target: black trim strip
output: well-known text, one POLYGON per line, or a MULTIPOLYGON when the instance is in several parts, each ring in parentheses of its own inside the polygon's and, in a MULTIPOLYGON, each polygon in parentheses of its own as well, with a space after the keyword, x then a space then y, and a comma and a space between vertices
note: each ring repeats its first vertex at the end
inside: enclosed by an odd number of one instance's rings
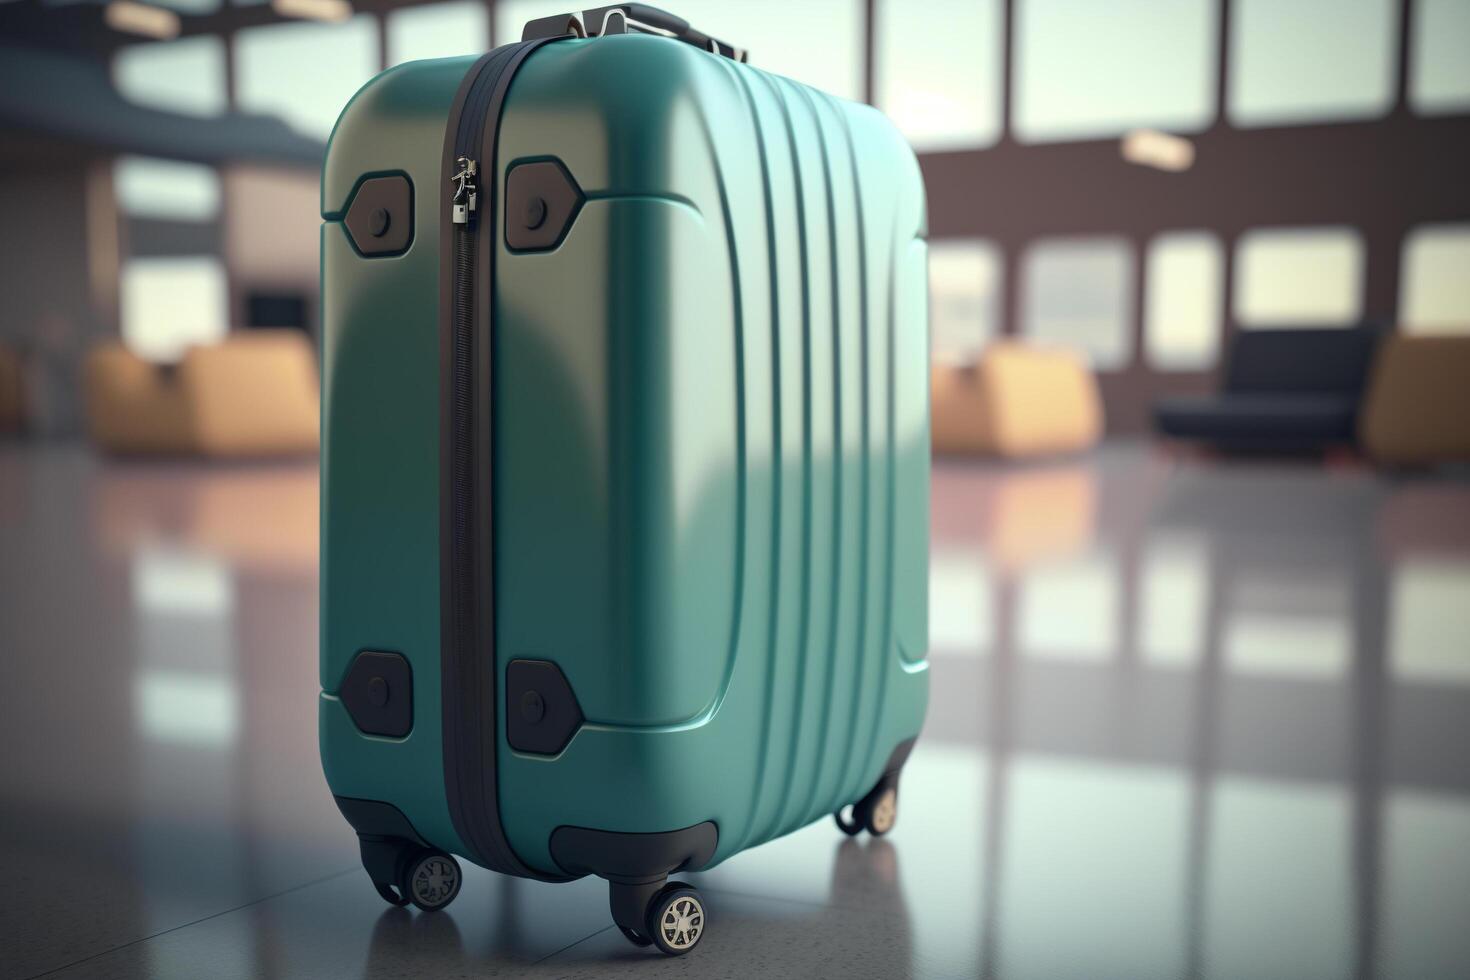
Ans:
POLYGON ((494 871, 545 880, 565 880, 563 876, 543 875, 522 863, 507 842, 499 815, 496 766, 498 737, 494 639, 490 339, 493 335, 490 311, 499 176, 496 161, 499 121, 513 74, 534 49, 554 38, 505 45, 482 57, 471 67, 459 89, 446 128, 441 187, 441 366, 440 431, 441 497, 441 691, 445 792, 451 819, 472 860, 494 871), (460 156, 479 160, 479 211, 472 224, 454 225, 447 188, 460 156))

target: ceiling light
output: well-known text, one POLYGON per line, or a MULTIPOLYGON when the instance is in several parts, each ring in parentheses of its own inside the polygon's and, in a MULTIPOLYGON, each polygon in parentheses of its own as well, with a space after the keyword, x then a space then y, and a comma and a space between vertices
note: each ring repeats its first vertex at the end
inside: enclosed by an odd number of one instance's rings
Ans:
POLYGON ((340 22, 349 19, 354 12, 350 0, 272 0, 272 7, 279 15, 326 22, 340 22))
POLYGON ((175 12, 130 0, 114 0, 105 7, 104 19, 107 25, 115 30, 136 34, 157 39, 172 39, 180 34, 180 18, 175 12))
POLYGON ((1125 161, 1170 172, 1181 172, 1189 169, 1195 161, 1195 147, 1191 140, 1155 130, 1143 129, 1129 132, 1121 140, 1121 153, 1125 161))

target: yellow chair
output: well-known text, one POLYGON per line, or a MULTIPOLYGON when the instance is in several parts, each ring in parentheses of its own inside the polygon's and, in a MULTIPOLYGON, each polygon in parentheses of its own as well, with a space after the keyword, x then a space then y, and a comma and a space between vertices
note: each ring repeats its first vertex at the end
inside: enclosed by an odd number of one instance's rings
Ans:
POLYGON ((1416 336, 1396 334, 1383 341, 1374 362, 1359 424, 1360 443, 1369 457, 1380 463, 1410 466, 1470 460, 1470 336, 1416 336))
POLYGON ((318 450, 318 387, 315 363, 307 337, 295 331, 256 331, 234 335, 217 345, 190 348, 176 367, 163 367, 140 360, 116 343, 93 349, 84 368, 89 432, 98 447, 116 454, 174 454, 231 457, 303 454, 318 450))
POLYGON ((1010 341, 991 344, 974 364, 961 366, 935 365, 931 370, 931 438, 935 454, 973 454, 1017 458, 1074 452, 1094 446, 1102 434, 1103 412, 1095 377, 1080 357, 1069 351, 1010 341))

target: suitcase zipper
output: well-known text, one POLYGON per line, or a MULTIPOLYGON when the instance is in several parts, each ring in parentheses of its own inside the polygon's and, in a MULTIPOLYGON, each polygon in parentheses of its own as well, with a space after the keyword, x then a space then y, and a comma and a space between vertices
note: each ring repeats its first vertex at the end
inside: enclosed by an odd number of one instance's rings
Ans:
POLYGON ((452 268, 452 349, 450 386, 452 441, 451 476, 451 537, 449 543, 453 576, 451 587, 451 629, 457 634, 470 629, 473 617, 472 581, 474 568, 471 517, 472 446, 474 294, 475 232, 472 220, 477 210, 477 161, 463 156, 457 158, 452 203, 453 243, 452 268))
POLYGON ((477 189, 476 179, 478 172, 478 165, 476 160, 462 156, 457 158, 456 165, 460 170, 449 179, 456 185, 453 197, 452 222, 457 225, 468 225, 472 216, 477 210, 477 189))
MULTIPOLYGON (((443 400, 441 439, 442 488, 441 565, 442 610, 441 691, 446 800, 454 827, 472 860, 497 871, 545 880, 566 880, 564 875, 528 868, 511 849, 500 820, 495 777, 499 714, 494 650, 491 491, 486 461, 490 433, 487 368, 492 325, 485 276, 493 283, 495 239, 485 228, 485 254, 480 254, 479 202, 481 159, 494 175, 495 142, 506 91, 518 67, 535 48, 554 39, 549 38, 500 47, 473 65, 448 119, 443 173, 451 183, 450 212, 441 241, 445 256, 443 400)), ((489 185, 486 212, 495 221, 495 186, 489 185)))

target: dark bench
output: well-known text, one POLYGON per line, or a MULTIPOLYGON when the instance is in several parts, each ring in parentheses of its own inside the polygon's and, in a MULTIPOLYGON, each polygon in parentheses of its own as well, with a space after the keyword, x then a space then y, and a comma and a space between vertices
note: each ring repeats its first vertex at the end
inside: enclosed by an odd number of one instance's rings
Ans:
POLYGON ((1366 378, 1381 332, 1375 325, 1350 328, 1307 328, 1238 330, 1229 349, 1223 391, 1213 396, 1167 398, 1154 405, 1155 428, 1165 436, 1202 442, 1226 451, 1251 452, 1310 452, 1357 443, 1357 418, 1366 378))

